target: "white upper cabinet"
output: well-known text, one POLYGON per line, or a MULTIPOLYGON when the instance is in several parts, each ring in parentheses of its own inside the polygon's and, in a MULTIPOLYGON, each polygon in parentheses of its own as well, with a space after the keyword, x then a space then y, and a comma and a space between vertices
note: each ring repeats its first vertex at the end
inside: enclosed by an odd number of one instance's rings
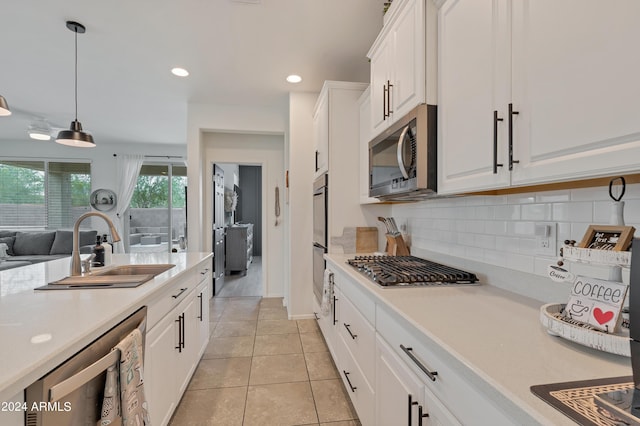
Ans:
POLYGON ((599 0, 535 0, 448 0, 439 11, 439 122, 439 193, 452 193, 567 180, 632 172, 640 169, 640 123, 638 111, 640 95, 640 57, 633 55, 635 40, 640 39, 640 1, 622 0, 605 7, 599 0))
POLYGON ((328 171, 329 145, 329 111, 328 96, 320 96, 316 105, 313 118, 315 158, 315 175, 316 177, 328 171))
POLYGON ((359 102, 360 114, 359 118, 360 122, 359 147, 359 177, 360 199, 360 204, 380 203, 379 199, 373 197, 369 197, 369 158, 368 143, 371 138, 370 127, 370 122, 371 116, 370 111, 371 107, 370 100, 370 87, 362 95, 358 101, 359 102))
MULTIPOLYGON (((430 4, 432 0, 396 0, 388 10, 389 17, 381 32, 376 39, 368 54, 371 61, 371 133, 374 138, 396 120, 406 114, 418 104, 426 102, 426 72, 425 68, 426 48, 426 3, 430 4)), ((435 12, 431 18, 435 22, 435 12)))

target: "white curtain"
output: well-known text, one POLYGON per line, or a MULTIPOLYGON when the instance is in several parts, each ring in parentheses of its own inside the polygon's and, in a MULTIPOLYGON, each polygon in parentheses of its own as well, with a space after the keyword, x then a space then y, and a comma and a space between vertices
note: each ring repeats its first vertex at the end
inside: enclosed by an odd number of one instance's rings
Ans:
POLYGON ((121 237, 121 242, 116 243, 114 249, 116 253, 125 253, 125 248, 124 241, 129 237, 125 234, 126 214, 136 186, 139 173, 144 161, 144 155, 117 154, 116 159, 116 169, 118 181, 117 192, 117 209, 116 228, 121 237))

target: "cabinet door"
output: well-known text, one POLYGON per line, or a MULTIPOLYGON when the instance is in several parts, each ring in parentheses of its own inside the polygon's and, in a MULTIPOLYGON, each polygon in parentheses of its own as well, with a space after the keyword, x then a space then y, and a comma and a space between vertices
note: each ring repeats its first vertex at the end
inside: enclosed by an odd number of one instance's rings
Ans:
POLYGON ((359 116, 360 131, 359 136, 359 174, 360 196, 360 204, 379 203, 378 199, 369 196, 369 155, 368 144, 371 139, 371 113, 370 90, 369 88, 359 100, 360 115, 359 116))
POLYGON ((175 371, 177 360, 176 361, 177 341, 176 334, 177 330, 176 315, 169 314, 147 333, 146 338, 145 362, 144 369, 145 391, 149 405, 149 415, 155 424, 164 425, 168 423, 175 408, 178 396, 178 389, 175 371))
POLYGON ((380 336, 376 338, 376 383, 375 387, 376 409, 376 426, 396 425, 401 426, 415 426, 419 425, 418 414, 418 409, 421 403, 423 389, 423 385, 410 370, 408 370, 380 336))
POLYGON ((429 416, 423 419, 423 424, 431 426, 460 426, 461 424, 433 393, 430 391, 428 387, 424 387, 423 413, 429 416))
POLYGON ((177 383, 179 395, 183 394, 187 387, 198 361, 198 353, 200 348, 199 341, 199 332, 197 318, 199 305, 196 304, 195 293, 192 293, 185 305, 182 312, 182 337, 183 347, 178 352, 177 356, 178 360, 174 367, 176 371, 177 379, 177 383))
POLYGON ((494 174, 494 154, 497 164, 506 165, 508 146, 506 116, 510 84, 507 4, 504 0, 459 0, 447 2, 439 11, 438 18, 438 77, 439 81, 438 98, 438 192, 443 194, 482 189, 504 187, 509 185, 510 174, 506 166, 498 167, 494 174), (496 121, 494 134, 494 110, 501 121, 496 121))
POLYGON ((636 0, 621 0, 603 3, 597 0, 567 0, 560 2, 549 0, 515 0, 513 12, 513 105, 519 113, 514 119, 515 140, 514 157, 521 162, 514 166, 512 182, 516 184, 615 174, 639 170, 640 164, 640 57, 637 53, 637 42, 640 38, 640 3, 636 0))
POLYGON ((392 122, 404 116, 417 105, 425 102, 425 4, 425 0, 411 0, 404 5, 403 9, 399 11, 397 19, 393 22, 393 45, 391 87, 390 99, 391 99, 392 122))
POLYGON ((203 354, 209 341, 210 326, 209 321, 210 313, 208 300, 207 296, 208 292, 208 286, 211 279, 211 275, 208 271, 203 275, 203 279, 196 289, 196 297, 195 301, 196 305, 196 311, 197 315, 195 319, 198 331, 197 340, 197 347, 198 345, 196 364, 203 354))
POLYGON ((318 176, 328 170, 329 131, 329 121, 328 98, 328 94, 320 96, 313 121, 314 129, 315 163, 315 175, 318 176))
POLYGON ((389 126, 391 118, 387 116, 387 112, 390 108, 388 101, 387 89, 391 78, 390 69, 392 58, 395 33, 390 32, 376 50, 372 52, 370 72, 371 88, 370 112, 371 120, 370 124, 371 136, 374 137, 379 134, 389 126))

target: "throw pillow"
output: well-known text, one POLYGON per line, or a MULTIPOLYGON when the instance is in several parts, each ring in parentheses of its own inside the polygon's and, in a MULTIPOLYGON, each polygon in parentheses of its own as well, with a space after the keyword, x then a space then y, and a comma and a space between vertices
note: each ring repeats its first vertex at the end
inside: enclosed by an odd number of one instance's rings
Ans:
MULTIPOLYGON (((67 254, 71 254, 73 249, 73 232, 66 230, 57 230, 55 233, 55 237, 49 254, 54 255, 67 254)), ((79 231, 79 245, 80 247, 88 245, 95 245, 97 235, 97 231, 94 230, 90 231, 79 231)))
POLYGON ((18 232, 17 231, 13 247, 14 255, 49 255, 50 250, 56 233, 52 231, 50 232, 18 232))
POLYGON ((9 237, 0 237, 0 243, 4 243, 7 244, 7 254, 11 256, 14 256, 13 247, 15 239, 15 236, 11 236, 9 237))

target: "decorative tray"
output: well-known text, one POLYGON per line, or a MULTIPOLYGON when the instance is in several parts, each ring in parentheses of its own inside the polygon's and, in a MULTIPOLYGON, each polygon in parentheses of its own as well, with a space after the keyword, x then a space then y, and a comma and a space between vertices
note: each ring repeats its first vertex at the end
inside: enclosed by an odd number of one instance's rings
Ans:
POLYGON ((630 357, 630 340, 628 328, 622 327, 621 331, 615 334, 603 332, 596 329, 587 324, 577 322, 562 316, 565 304, 545 304, 540 309, 540 321, 549 334, 563 338, 591 348, 614 354, 630 357))
POLYGON ((566 260, 587 263, 613 266, 630 267, 631 251, 618 251, 581 248, 568 245, 563 245, 562 249, 563 257, 566 260))

